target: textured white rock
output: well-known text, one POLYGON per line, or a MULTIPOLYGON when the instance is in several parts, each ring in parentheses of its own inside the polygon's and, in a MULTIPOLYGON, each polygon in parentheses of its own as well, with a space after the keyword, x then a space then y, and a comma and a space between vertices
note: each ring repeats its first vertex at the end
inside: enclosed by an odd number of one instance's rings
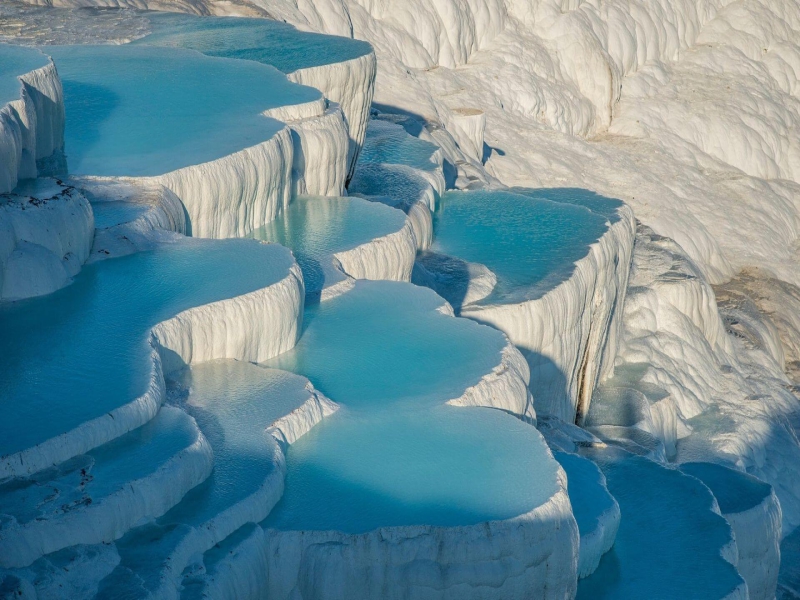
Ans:
POLYGON ((189 232, 192 236, 212 238, 241 237, 275 218, 276 214, 288 204, 291 198, 293 150, 292 134, 289 126, 285 126, 270 139, 254 146, 205 164, 190 166, 156 177, 141 178, 148 184, 160 184, 172 191, 183 202, 189 217, 189 232))
MULTIPOLYGON (((562 488, 547 502, 528 513, 512 519, 462 527, 438 527, 426 526, 388 527, 358 535, 352 535, 331 531, 268 531, 269 565, 266 584, 270 598, 422 598, 431 597, 460 599, 504 597, 570 598, 575 595, 578 535, 566 493, 562 488)), ((561 470, 562 486, 566 483, 561 470)))
MULTIPOLYGON (((167 460, 154 471, 139 479, 122 483, 117 490, 104 497, 92 499, 88 503, 45 518, 38 518, 23 524, 5 522, 0 534, 0 566, 7 568, 25 567, 42 556, 73 545, 107 543, 120 537, 142 519, 160 516, 180 501, 184 494, 207 478, 213 467, 213 453, 209 444, 195 423, 194 427, 195 441, 167 460)), ((165 406, 162 410, 168 413, 179 413, 180 409, 165 406)))
POLYGON ((617 363, 645 365, 640 382, 664 389, 674 400, 678 435, 677 456, 678 462, 699 461, 718 462, 743 470, 772 485, 782 507, 783 531, 790 532, 800 521, 800 449, 788 418, 797 413, 800 403, 792 392, 781 364, 763 348, 749 348, 727 333, 715 302, 714 292, 680 246, 643 228, 638 233, 629 293, 625 306, 623 339, 617 363))
POLYGON ((150 357, 152 362, 148 389, 142 396, 102 416, 83 423, 74 429, 28 449, 3 457, 0 467, 0 478, 27 475, 86 452, 144 424, 155 416, 164 400, 165 392, 164 375, 187 364, 220 358, 254 361, 263 361, 293 347, 299 333, 304 300, 302 276, 298 265, 294 263, 285 277, 274 284, 247 294, 189 309, 155 326, 151 343, 154 349, 150 357))
POLYGON ((0 193, 9 192, 15 188, 19 179, 36 177, 38 173, 36 162, 63 150, 65 117, 62 85, 52 61, 45 66, 20 76, 20 98, 0 107, 0 193))
POLYGON ((482 110, 459 107, 443 113, 446 128, 452 134, 461 150, 467 155, 480 162, 483 157, 484 135, 486 124, 486 116, 482 110))
POLYGON ((292 178, 294 195, 339 196, 344 195, 348 164, 348 156, 349 140, 347 128, 340 108, 334 105, 326 110, 322 115, 300 120, 287 122, 292 131, 294 145, 293 152, 292 178))
POLYGON ((273 437, 281 444, 286 445, 292 444, 309 431, 324 418, 334 413, 340 407, 336 404, 314 389, 309 382, 306 387, 310 396, 308 400, 295 410, 272 423, 266 428, 266 432, 273 437))
POLYGON ((288 78, 292 81, 320 89, 325 97, 339 105, 343 113, 350 140, 347 157, 347 181, 352 177, 365 134, 374 91, 374 84, 377 67, 375 53, 370 53, 360 57, 338 63, 301 69, 288 74, 288 78))
POLYGON ((42 180, 20 186, 14 192, 0 195, 0 230, 2 237, 0 244, 0 301, 17 300, 50 293, 70 283, 88 257, 94 233, 94 221, 89 202, 80 191, 52 180, 42 180))
POLYGON ((150 355, 151 365, 148 388, 144 394, 128 403, 102 416, 85 422, 71 430, 37 445, 16 453, 2 457, 0 464, 0 478, 27 476, 48 467, 58 464, 110 441, 146 423, 156 415, 165 398, 165 386, 160 355, 154 348, 150 355))
POLYGON ((375 239, 349 250, 334 254, 334 264, 344 273, 354 279, 410 281, 416 253, 416 240, 410 219, 407 219, 400 230, 375 239))
POLYGON ((722 513, 730 524, 736 538, 738 553, 737 569, 748 584, 750 600, 768 600, 774 597, 777 584, 780 561, 781 515, 780 504, 773 491, 761 504, 750 510, 737 513, 722 513))
POLYGON ((432 252, 421 252, 415 263, 412 280, 415 284, 429 287, 445 298, 450 298, 454 303, 456 295, 460 302, 458 308, 478 301, 488 296, 496 286, 497 280, 495 274, 484 265, 477 263, 471 263, 458 258, 432 252))
MULTIPOLYGON (((159 566, 159 581, 157 587, 150 591, 150 598, 175 599, 180 598, 180 584, 184 571, 197 557, 221 542, 247 523, 257 523, 264 520, 283 494, 286 469, 285 457, 278 444, 294 441, 307 433, 324 418, 337 410, 339 406, 318 392, 309 381, 305 387, 309 397, 300 407, 266 427, 265 435, 270 434, 267 450, 271 453, 273 468, 256 491, 219 513, 209 520, 188 530, 159 566)), ((257 535, 256 539, 264 539, 257 535)))
POLYGON ((183 205, 174 193, 161 185, 148 185, 138 182, 126 182, 115 178, 106 180, 98 178, 77 178, 70 180, 90 197, 96 206, 102 206, 101 202, 126 202, 144 209, 136 218, 130 221, 96 229, 91 253, 88 262, 94 262, 150 249, 156 246, 162 238, 173 238, 169 233, 186 234, 187 220, 183 205))
POLYGON ((470 305, 462 307, 461 316, 492 325, 504 332, 522 352, 530 365, 532 391, 537 412, 558 417, 571 423, 587 412, 594 386, 602 379, 611 375, 619 341, 621 324, 621 307, 624 303, 634 237, 633 214, 626 205, 618 209, 618 218, 598 241, 591 245, 588 255, 578 261, 570 277, 540 298, 518 304, 496 305, 470 305))
POLYGON ((153 327, 154 340, 162 355, 164 373, 169 373, 190 364, 224 358, 232 358, 252 362, 261 362, 273 357, 293 347, 299 335, 304 303, 304 290, 302 274, 298 265, 294 262, 286 277, 274 284, 247 294, 189 309, 153 327))
POLYGON ((530 374, 527 363, 521 353, 509 343, 503 350, 500 364, 495 367, 491 373, 484 375, 480 382, 466 390, 459 398, 451 400, 447 403, 456 406, 480 406, 500 409, 515 415, 532 424, 536 425, 536 415, 533 403, 533 398, 526 384, 530 378, 530 374))
MULTIPOLYGON (((350 534, 334 531, 267 531, 269 562, 264 584, 270 598, 458 598, 513 597, 569 598, 575 595, 579 537, 566 492, 566 477, 558 466, 559 490, 546 502, 527 513, 510 519, 457 527, 419 526, 384 527, 362 534, 350 534)), ((457 406, 483 406, 506 410, 530 421, 535 419, 527 384, 528 373, 526 361, 510 343, 501 354, 499 364, 476 384, 448 403, 457 406)), ((444 302, 439 312, 452 315, 452 309, 444 302)))

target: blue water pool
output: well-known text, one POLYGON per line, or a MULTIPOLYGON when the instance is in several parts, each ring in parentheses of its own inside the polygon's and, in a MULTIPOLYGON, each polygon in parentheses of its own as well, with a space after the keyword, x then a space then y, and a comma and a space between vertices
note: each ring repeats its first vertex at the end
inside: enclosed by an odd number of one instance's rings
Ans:
POLYGON ((746 473, 717 464, 704 462, 680 464, 680 470, 701 480, 713 493, 723 514, 737 513, 752 509, 762 503, 771 493, 772 489, 770 485, 746 473))
POLYGON ((176 551, 184 543, 196 553, 209 552, 211 562, 224 544, 235 545, 239 539, 234 532, 246 523, 262 519, 267 515, 279 493, 282 476, 278 464, 280 453, 277 442, 265 431, 273 422, 298 408, 311 398, 306 379, 293 374, 232 360, 219 360, 193 366, 173 375, 168 384, 171 399, 182 406, 196 421, 212 448, 214 459, 213 471, 205 481, 188 492, 178 504, 160 518, 130 531, 116 543, 121 559, 120 564, 100 584, 100 598, 141 597, 155 590, 168 570, 178 568, 178 575, 186 565, 182 561, 177 567, 175 562, 194 558, 176 551))
POLYGON ((261 244, 248 240, 206 241, 185 238, 150 251, 85 266, 73 284, 50 295, 0 306, 0 353, 7 358, 0 366, 0 410, 4 416, 0 426, 0 456, 27 449, 136 399, 147 390, 151 368, 149 338, 151 326, 187 308, 240 295, 271 284, 285 277, 293 261, 288 250, 279 246, 261 244))
POLYGON ((438 149, 436 145, 408 134, 401 125, 373 118, 369 123, 363 147, 359 156, 359 164, 371 163, 382 164, 402 165, 425 171, 433 171, 440 167, 434 156, 438 149))
POLYGON ((713 496, 702 483, 675 470, 663 467, 647 459, 613 448, 600 449, 586 449, 585 453, 596 462, 606 476, 608 490, 619 503, 621 514, 620 525, 614 546, 602 559, 595 573, 579 582, 577 597, 595 600, 604 598, 623 599, 724 598, 743 583, 735 567, 722 558, 720 551, 731 539, 730 527, 722 517, 712 511, 713 496))
POLYGON ((485 265, 498 277, 493 293, 478 302, 488 304, 514 303, 537 298, 570 276, 575 262, 586 256, 590 246, 606 232, 611 203, 622 204, 582 190, 552 194, 547 189, 540 195, 532 190, 525 194, 509 191, 453 191, 445 194, 434 217, 434 238, 433 251, 485 265))
POLYGON ((369 54, 372 50, 368 43, 343 37, 302 32, 283 22, 269 19, 199 17, 163 13, 150 16, 151 34, 133 43, 190 48, 208 55, 251 60, 271 65, 285 73, 290 73, 299 69, 341 62, 369 54))
POLYGON ((351 533, 365 532, 379 527, 418 524, 463 525, 516 516, 543 504, 557 489, 556 466, 536 429, 504 412, 486 408, 463 408, 444 405, 447 400, 456 398, 499 363, 505 338, 495 330, 437 312, 443 301, 429 290, 404 283, 359 281, 352 291, 307 309, 305 331, 295 349, 266 363, 271 366, 306 374, 318 389, 343 407, 288 448, 286 492, 264 526, 289 530, 338 530, 351 533))
POLYGON ((65 145, 69 170, 73 174, 119 176, 150 176, 163 174, 187 166, 211 161, 265 141, 284 125, 261 115, 266 109, 311 101, 321 96, 317 90, 288 82, 283 74, 271 67, 252 62, 209 57, 191 50, 123 45, 119 46, 49 46, 44 49, 55 61, 63 83, 67 121, 65 145))
POLYGON ((332 266, 332 257, 334 253, 351 249, 377 238, 399 231, 405 224, 405 214, 393 208, 358 198, 300 196, 293 200, 287 209, 274 220, 251 234, 256 239, 273 242, 289 247, 294 253, 302 270, 307 293, 315 293, 343 278, 343 274, 332 266))
POLYGON ((208 521, 230 507, 256 493, 276 468, 277 442, 265 431, 273 422, 300 407, 312 395, 306 388, 307 380, 292 373, 260 367, 249 363, 230 360, 220 360, 193 366, 176 375, 168 384, 171 390, 184 394, 182 404, 187 412, 194 417, 214 451, 214 469, 211 476, 202 484, 189 492, 177 506, 158 521, 162 525, 177 523, 199 525, 208 521))
POLYGON ((0 107, 11 101, 20 99, 21 87, 22 85, 18 78, 23 75, 33 70, 46 66, 49 62, 47 57, 35 48, 0 44, 0 107))

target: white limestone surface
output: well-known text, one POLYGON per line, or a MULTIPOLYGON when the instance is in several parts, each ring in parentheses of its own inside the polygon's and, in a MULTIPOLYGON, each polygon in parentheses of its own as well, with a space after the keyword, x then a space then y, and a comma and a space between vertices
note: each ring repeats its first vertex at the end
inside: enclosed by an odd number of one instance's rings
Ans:
MULTIPOLYGON (((449 527, 422 525, 383 527, 364 533, 353 534, 336 531, 301 531, 267 530, 268 568, 262 581, 270 598, 460 598, 515 597, 570 598, 576 593, 579 535, 566 492, 566 479, 563 469, 557 465, 558 489, 546 502, 524 514, 506 520, 485 522, 474 525, 449 527)), ((535 417, 527 384, 527 363, 510 343, 503 351, 498 366, 460 396, 449 401, 454 406, 481 406, 505 410, 534 424, 535 417)), ((445 302, 439 311, 452 316, 452 310, 445 302)))
MULTIPOLYGON (((0 193, 6 193, 14 189, 20 179, 36 177, 38 173, 37 162, 63 150, 65 117, 62 85, 53 62, 41 54, 44 65, 29 72, 19 75, 19 97, 0 106, 0 193)), ((37 50, 30 49, 31 54, 37 50)))
POLYGON ((344 194, 348 165, 347 161, 349 142, 348 133, 341 109, 334 104, 321 115, 305 119, 286 122, 292 130, 292 136, 294 144, 292 173, 293 195, 339 196, 344 194))
POLYGON ((304 290, 302 274, 298 265, 294 263, 283 279, 265 288, 240 296, 189 309, 157 325, 153 330, 154 340, 162 355, 164 372, 169 373, 186 365, 222 358, 234 358, 251 362, 264 361, 293 347, 299 335, 304 303, 304 290))
POLYGON ((622 340, 617 365, 639 365, 638 382, 659 388, 670 395, 675 407, 678 462, 701 461, 720 463, 742 470, 772 485, 781 505, 783 530, 789 532, 800 522, 800 447, 791 421, 800 405, 778 359, 770 354, 769 348, 780 346, 780 342, 758 347, 749 346, 728 333, 718 311, 713 291, 681 247, 671 240, 658 236, 645 227, 639 229, 629 292, 625 307, 622 340))
POLYGON ((350 140, 347 155, 347 181, 352 177, 360 150, 364 141, 374 90, 374 85, 377 68, 377 62, 374 52, 353 59, 332 64, 299 69, 287 75, 291 81, 317 88, 330 100, 336 103, 341 107, 350 140))
POLYGON ((738 553, 737 569, 747 584, 751 600, 767 600, 775 597, 781 558, 780 552, 781 532, 781 509, 779 501, 770 486, 749 475, 718 465, 703 463, 688 463, 681 466, 682 471, 699 479, 709 487, 717 499, 721 513, 729 523, 735 537, 738 553))
POLYGON ((5 516, 0 532, 0 566, 7 568, 25 567, 44 555, 75 545, 108 543, 119 537, 143 519, 158 517, 180 501, 186 492, 206 479, 213 468, 213 451, 193 419, 177 408, 164 406, 145 432, 131 434, 132 439, 81 461, 80 478, 66 465, 49 477, 47 473, 39 473, 33 481, 8 483, 0 492, 0 509, 12 513, 5 516), (145 462, 152 460, 153 464, 130 466, 129 454, 145 462), (129 480, 126 476, 128 470, 142 471, 140 476, 129 480), (179 438, 177 442, 169 441, 170 436, 179 438), (175 446, 173 455, 168 453, 171 446, 175 446))
POLYGON ((377 238, 350 250, 338 252, 333 255, 334 265, 350 278, 356 279, 410 281, 416 253, 416 239, 410 219, 406 218, 405 222, 400 230, 377 238))
POLYGON ((0 301, 18 300, 50 293, 68 284, 88 258, 94 234, 94 220, 89 202, 80 190, 51 179, 38 179, 24 182, 11 193, 0 194, 0 301))
POLYGON ((571 277, 538 299, 515 304, 474 304, 461 307, 461 316, 489 324, 505 332, 526 358, 530 368, 533 394, 538 412, 555 416, 569 422, 582 418, 588 409, 594 387, 602 379, 612 374, 622 324, 620 308, 624 303, 634 239, 634 221, 630 207, 622 206, 617 211, 619 219, 612 224, 599 240, 591 245, 588 255, 577 262, 571 277))

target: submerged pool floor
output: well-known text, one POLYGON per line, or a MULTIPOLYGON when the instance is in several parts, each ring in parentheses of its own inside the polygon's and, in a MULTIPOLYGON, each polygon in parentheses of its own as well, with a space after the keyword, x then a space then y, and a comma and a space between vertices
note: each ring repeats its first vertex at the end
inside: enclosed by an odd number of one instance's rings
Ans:
POLYGON ((7 358, 0 364, 0 410, 4 416, 0 425, 0 457, 25 450, 133 401, 147 391, 152 371, 150 329, 156 324, 188 308, 241 295, 272 284, 286 276, 293 261, 288 249, 247 240, 210 241, 181 238, 148 251, 86 265, 71 285, 50 295, 0 306, 0 353, 7 358))
POLYGON ((445 194, 434 216, 434 243, 431 249, 435 252, 486 265, 496 276, 497 283, 492 293, 478 302, 482 304, 504 304, 536 299, 569 277, 576 262, 587 255, 590 245, 598 240, 607 230, 609 220, 615 220, 615 210, 623 203, 582 190, 516 190, 452 191, 445 194))
POLYGON ((556 465, 536 428, 497 409, 446 406, 498 365, 507 340, 496 330, 438 312, 443 300, 428 290, 404 283, 359 281, 353 290, 306 310, 306 328, 296 348, 265 364, 303 374, 342 408, 288 448, 286 493, 265 522, 265 527, 289 530, 337 530, 355 534, 386 526, 425 524, 453 526, 518 516, 544 504, 557 490, 556 465))
POLYGON ((70 174, 114 176, 156 176, 188 166, 212 161, 268 140, 284 125, 261 115, 264 111, 276 107, 312 101, 320 97, 320 91, 289 82, 284 75, 272 67, 253 62, 210 57, 191 50, 127 45, 115 46, 46 46, 42 50, 53 57, 63 83, 67 124, 64 141, 70 174))

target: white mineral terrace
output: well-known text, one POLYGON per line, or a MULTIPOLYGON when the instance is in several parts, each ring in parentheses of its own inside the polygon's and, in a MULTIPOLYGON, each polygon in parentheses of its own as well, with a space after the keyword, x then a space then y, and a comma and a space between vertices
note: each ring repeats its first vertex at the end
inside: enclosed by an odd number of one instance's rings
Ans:
POLYGON ((10 0, 0 5, 0 569, 0 598, 77 599, 616 599, 789 600, 800 597, 800 268, 800 0, 406 0, 10 0))

